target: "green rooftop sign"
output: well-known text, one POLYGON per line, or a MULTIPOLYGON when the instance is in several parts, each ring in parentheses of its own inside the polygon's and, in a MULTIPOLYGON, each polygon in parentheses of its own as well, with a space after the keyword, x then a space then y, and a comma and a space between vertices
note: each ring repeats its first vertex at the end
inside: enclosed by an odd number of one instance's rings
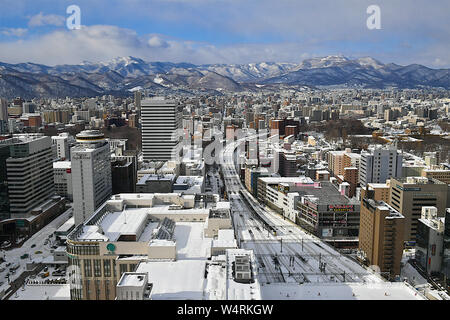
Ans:
POLYGON ((116 246, 112 243, 109 243, 106 247, 108 251, 110 251, 112 253, 116 250, 116 246))

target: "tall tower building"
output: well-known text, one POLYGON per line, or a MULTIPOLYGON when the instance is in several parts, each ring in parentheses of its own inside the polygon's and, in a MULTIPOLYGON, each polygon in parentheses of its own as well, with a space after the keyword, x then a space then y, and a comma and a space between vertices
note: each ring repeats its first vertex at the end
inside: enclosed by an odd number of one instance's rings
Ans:
MULTIPOLYGON (((374 200, 368 194, 361 199, 360 216, 359 248, 364 257, 366 265, 375 265, 379 267, 381 272, 389 273, 391 279, 400 274, 402 256, 404 245, 404 231, 405 217, 390 205, 383 201, 374 200)), ((368 192, 373 194, 373 191, 368 192)))
POLYGON ((0 98, 0 120, 7 121, 8 121, 8 103, 6 99, 2 98, 0 98))
POLYGON ((7 133, 8 131, 8 104, 6 99, 2 98, 0 98, 0 134, 7 133))
POLYGON ((105 139, 103 133, 96 130, 88 130, 82 132, 76 136, 77 145, 71 148, 71 154, 72 179, 73 189, 74 211, 75 225, 81 224, 89 218, 102 203, 112 195, 112 185, 110 155, 109 143, 105 139))
POLYGON ((141 106, 142 93, 139 91, 135 91, 134 94, 134 104, 136 109, 139 110, 140 110, 141 106))
POLYGON ((361 187, 365 187, 369 183, 384 183, 392 177, 402 177, 402 164, 403 156, 397 152, 395 148, 381 149, 371 149, 370 150, 361 152, 360 169, 360 181, 361 187))
POLYGON ((180 140, 182 136, 180 132, 182 129, 182 107, 177 102, 170 100, 164 100, 163 98, 143 99, 141 105, 142 135, 142 148, 144 157, 144 161, 165 161, 177 158, 180 152, 181 146, 180 140))
POLYGON ((48 200, 55 194, 53 178, 53 154, 51 144, 51 138, 40 134, 29 134, 27 135, 15 135, 9 149, 9 156, 6 160, 9 202, 11 218, 26 218, 30 217, 31 210, 48 200))

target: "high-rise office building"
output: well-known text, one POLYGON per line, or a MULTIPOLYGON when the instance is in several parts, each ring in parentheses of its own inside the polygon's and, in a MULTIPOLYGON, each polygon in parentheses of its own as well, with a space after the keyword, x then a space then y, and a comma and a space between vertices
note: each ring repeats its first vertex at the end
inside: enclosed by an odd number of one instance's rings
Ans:
POLYGON ((40 134, 29 134, 25 135, 15 135, 10 146, 10 157, 6 159, 6 163, 8 186, 8 193, 10 206, 11 218, 26 218, 30 216, 31 210, 43 203, 54 195, 53 166, 53 155, 51 145, 51 138, 40 134))
POLYGON ((407 177, 405 178, 392 178, 390 182, 390 205, 400 212, 405 218, 405 241, 416 241, 418 221, 421 217, 422 207, 426 207, 433 206, 437 208, 437 216, 442 218, 445 214, 448 188, 447 184, 441 182, 435 179, 430 179, 423 177, 407 177))
POLYGON ((400 274, 400 266, 403 253, 404 243, 404 227, 405 217, 390 205, 383 201, 377 200, 380 196, 373 188, 362 189, 361 209, 360 214, 359 249, 364 258, 364 262, 368 265, 375 265, 379 267, 381 272, 389 274, 391 279, 400 274))
POLYGON ((2 98, 0 98, 0 120, 8 121, 8 103, 6 99, 2 98))
POLYGON ((0 98, 0 134, 7 133, 8 131, 8 104, 6 99, 2 98, 0 98))
POLYGON ((9 139, 0 141, 0 220, 6 219, 10 219, 10 213, 8 191, 7 172, 6 161, 10 156, 10 145, 13 139, 9 139))
POLYGON ((360 183, 363 188, 369 183, 384 183, 392 177, 402 177, 402 164, 403 156, 397 152, 396 148, 381 149, 369 149, 371 150, 361 152, 360 169, 360 183))
POLYGON ((180 152, 181 144, 180 142, 182 126, 182 106, 178 105, 175 101, 169 100, 165 100, 161 98, 150 99, 142 100, 141 105, 142 135, 142 148, 144 157, 144 161, 165 161, 177 158, 180 152))
POLYGON ((135 91, 134 94, 134 103, 136 110, 140 110, 141 106, 142 94, 140 91, 135 91))
POLYGON ((71 159, 74 207, 74 216, 76 225, 81 224, 92 215, 95 211, 112 193, 112 185, 110 155, 110 148, 108 143, 101 132, 94 130, 82 132, 75 137, 78 144, 71 149, 71 159))

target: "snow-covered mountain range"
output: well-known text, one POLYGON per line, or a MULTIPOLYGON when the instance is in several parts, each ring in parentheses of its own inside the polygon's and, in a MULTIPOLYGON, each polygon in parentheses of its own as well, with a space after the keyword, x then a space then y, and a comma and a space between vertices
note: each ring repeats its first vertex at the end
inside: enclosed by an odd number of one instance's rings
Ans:
POLYGON ((149 62, 133 57, 120 57, 110 61, 97 63, 87 62, 77 65, 60 65, 51 67, 32 63, 9 64, 0 62, 0 96, 9 98, 17 96, 28 97, 43 97, 90 96, 109 93, 114 94, 122 94, 138 87, 159 93, 190 92, 203 92, 218 93, 224 91, 258 90, 272 88, 282 85, 295 86, 325 87, 330 86, 369 88, 385 88, 389 87, 406 88, 441 87, 450 90, 450 69, 433 69, 417 64, 402 66, 394 64, 384 64, 370 57, 352 59, 342 56, 328 56, 320 58, 307 59, 298 64, 290 63, 267 62, 244 64, 222 64, 196 65, 188 63, 149 62))

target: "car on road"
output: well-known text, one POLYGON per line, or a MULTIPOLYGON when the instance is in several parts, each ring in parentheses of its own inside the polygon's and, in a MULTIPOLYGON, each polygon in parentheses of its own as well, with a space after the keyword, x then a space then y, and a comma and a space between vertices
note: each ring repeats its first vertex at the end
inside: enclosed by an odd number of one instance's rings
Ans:
POLYGON ((40 250, 36 251, 35 250, 35 254, 42 254, 42 251, 38 251, 40 250))
POLYGON ((9 272, 17 270, 20 266, 18 263, 14 263, 14 264, 10 266, 9 270, 11 271, 9 272))
POLYGON ((48 267, 46 267, 48 266, 44 267, 43 271, 45 272, 48 271, 48 267))
POLYGON ((46 273, 42 273, 40 274, 41 278, 47 278, 49 276, 49 272, 44 272, 46 273))
POLYGON ((29 257, 29 254, 24 254, 19 258, 24 259, 25 259, 29 257))
POLYGON ((31 247, 32 248, 36 247, 36 244, 32 244, 31 247))

